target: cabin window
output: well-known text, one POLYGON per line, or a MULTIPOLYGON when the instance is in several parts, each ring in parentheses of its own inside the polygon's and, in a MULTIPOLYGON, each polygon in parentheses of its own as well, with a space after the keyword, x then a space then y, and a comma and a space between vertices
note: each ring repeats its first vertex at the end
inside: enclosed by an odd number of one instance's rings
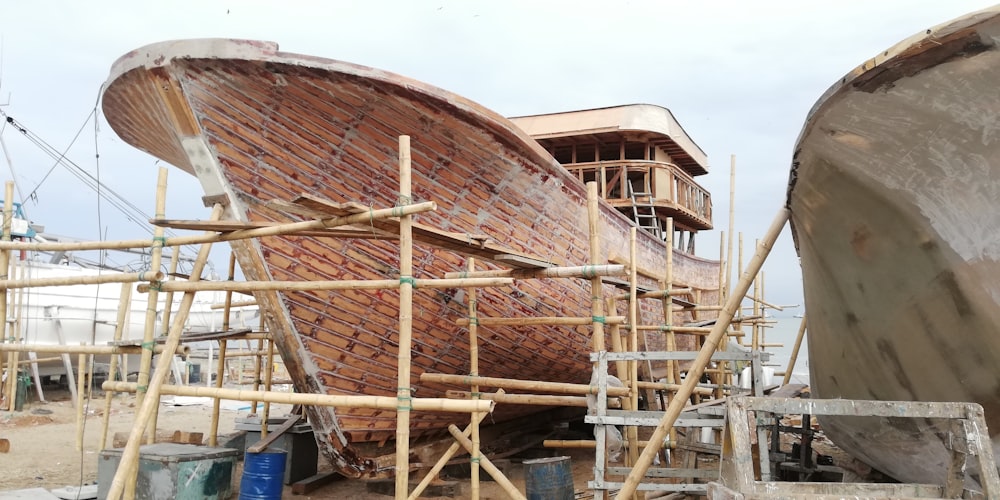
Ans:
POLYGON ((627 142, 625 146, 625 160, 641 160, 645 159, 645 152, 646 148, 644 143, 632 142, 627 142))
POLYGON ((557 146, 553 148, 552 154, 554 158, 561 164, 565 164, 572 163, 572 146, 557 146))
POLYGON ((596 150, 596 146, 593 144, 578 144, 576 147, 576 162, 581 163, 592 162, 597 161, 596 150))
POLYGON ((620 154, 620 150, 621 146, 620 143, 602 143, 600 147, 600 161, 616 161, 621 159, 620 154))

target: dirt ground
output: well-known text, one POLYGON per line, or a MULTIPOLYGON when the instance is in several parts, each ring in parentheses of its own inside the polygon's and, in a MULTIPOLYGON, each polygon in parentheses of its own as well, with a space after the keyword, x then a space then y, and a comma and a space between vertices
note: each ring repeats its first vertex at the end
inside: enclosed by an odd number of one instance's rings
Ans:
MULTIPOLYGON (((75 450, 76 430, 76 412, 66 391, 50 390, 46 392, 47 403, 30 402, 19 412, 0 412, 0 438, 10 440, 10 450, 0 454, 0 491, 34 488, 54 489, 71 485, 92 484, 97 481, 97 469, 103 420, 104 398, 98 393, 89 406, 84 433, 84 451, 75 450)), ((160 433, 178 430, 208 433, 211 416, 211 406, 171 406, 162 403, 159 413, 158 428, 160 433)), ((362 481, 340 480, 327 485, 308 495, 292 495, 289 487, 285 488, 283 498, 308 499, 357 498, 364 499, 388 499, 392 496, 368 492, 369 485, 362 481)), ((108 435, 109 442, 116 432, 128 432, 133 422, 135 409, 134 398, 118 396, 113 399, 108 435)), ((571 457, 575 484, 578 491, 585 489, 588 480, 592 479, 593 450, 577 450, 566 454, 571 457)), ((246 412, 223 409, 220 414, 219 434, 233 432, 237 417, 245 416, 246 412)), ((483 480, 480 495, 484 500, 509 498, 494 482, 483 480)), ((511 480, 521 491, 525 491, 523 468, 518 460, 512 460, 507 471, 511 480)), ((468 498, 470 484, 467 479, 451 479, 459 484, 461 493, 454 498, 468 498)), ((240 461, 234 479, 234 499, 238 490, 242 466, 240 461)), ((273 405, 271 415, 281 415, 290 410, 287 406, 273 405)), ((321 457, 319 471, 330 470, 321 457)), ((424 496, 430 499, 450 498, 424 496)))

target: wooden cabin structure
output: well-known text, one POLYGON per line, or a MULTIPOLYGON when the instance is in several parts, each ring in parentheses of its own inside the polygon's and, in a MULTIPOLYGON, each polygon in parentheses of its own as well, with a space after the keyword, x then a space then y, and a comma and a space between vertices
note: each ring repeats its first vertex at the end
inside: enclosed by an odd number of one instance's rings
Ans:
POLYGON ((634 104, 604 108, 518 117, 510 119, 536 140, 561 164, 583 182, 597 181, 600 196, 642 228, 665 240, 666 219, 672 217, 680 237, 675 239, 679 250, 694 254, 694 236, 698 231, 712 229, 712 206, 710 193, 695 181, 695 177, 708 173, 707 156, 687 134, 670 111, 664 107, 647 104, 634 104))

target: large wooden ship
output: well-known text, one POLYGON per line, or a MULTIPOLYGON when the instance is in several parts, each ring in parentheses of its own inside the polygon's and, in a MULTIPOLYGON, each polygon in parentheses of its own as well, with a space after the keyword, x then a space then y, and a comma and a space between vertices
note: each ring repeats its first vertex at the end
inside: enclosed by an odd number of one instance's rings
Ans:
MULTIPOLYGON (((910 38, 861 65, 828 90, 811 111, 797 145, 788 194, 793 231, 802 266, 808 324, 812 391, 815 397, 885 400, 966 401, 981 403, 995 444, 1000 427, 1000 306, 1000 182, 1000 127, 1000 89, 995 78, 1000 72, 1000 10, 994 8, 963 17, 910 38)), ((948 470, 947 431, 932 421, 884 418, 837 417, 823 419, 824 430, 841 447, 898 480, 927 483, 942 480, 948 470)))
MULTIPOLYGON (((628 261, 631 203, 654 214, 638 237, 638 264, 651 286, 665 267, 662 220, 673 215, 688 234, 711 225, 709 195, 690 179, 707 169, 705 157, 665 109, 652 106, 625 107, 587 112, 597 126, 562 135, 549 115, 518 119, 539 141, 508 120, 475 103, 435 87, 383 71, 347 63, 282 52, 273 43, 229 40, 192 40, 155 44, 130 52, 115 63, 103 94, 103 110, 110 125, 125 141, 198 177, 208 198, 226 203, 226 218, 250 224, 292 220, 304 213, 328 217, 337 203, 354 202, 381 208, 398 203, 397 136, 412 136, 413 201, 436 201, 438 208, 415 219, 437 235, 452 235, 449 250, 420 243, 414 253, 415 277, 442 277, 445 273, 464 270, 469 252, 497 268, 525 261, 577 266, 589 263, 585 180, 599 180, 609 201, 600 202, 601 263, 628 261), (600 152, 584 159, 585 148, 600 152)), ((298 391, 342 394, 397 395, 398 295, 394 290, 257 292, 258 303, 298 391)), ((398 242, 385 239, 338 239, 318 235, 264 238, 232 244, 246 277, 256 280, 398 279, 398 242)), ((479 326, 480 376, 584 383, 590 380, 590 327, 479 326)), ((449 386, 417 383, 420 373, 469 374, 468 333, 455 322, 467 317, 467 294, 459 289, 414 292, 413 381, 419 397, 442 396, 449 386)), ((392 474, 395 413, 387 410, 312 408, 309 415, 322 451, 345 476, 368 477, 392 474)), ((476 299, 481 317, 591 316, 588 280, 518 280, 512 287, 484 290, 476 299)), ((675 284, 693 288, 705 303, 714 303, 718 295, 719 263, 678 252, 674 260, 675 284)), ((414 439, 444 433, 446 425, 466 418, 454 414, 414 412, 410 428, 414 439)), ((500 422, 539 409, 500 405, 492 418, 500 422)), ((643 321, 662 322, 651 315, 643 321)))

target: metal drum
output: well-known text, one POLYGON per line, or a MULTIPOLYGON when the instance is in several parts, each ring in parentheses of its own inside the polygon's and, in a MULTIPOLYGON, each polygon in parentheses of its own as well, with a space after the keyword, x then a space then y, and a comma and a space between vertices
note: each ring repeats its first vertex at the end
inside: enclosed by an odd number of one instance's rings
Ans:
POLYGON ((259 453, 246 453, 243 473, 240 484, 239 500, 280 500, 282 495, 284 473, 287 453, 283 450, 269 448, 259 453))
POLYGON ((527 460, 523 462, 526 485, 527 500, 573 500, 575 494, 572 474, 571 459, 567 456, 556 457, 527 460))

